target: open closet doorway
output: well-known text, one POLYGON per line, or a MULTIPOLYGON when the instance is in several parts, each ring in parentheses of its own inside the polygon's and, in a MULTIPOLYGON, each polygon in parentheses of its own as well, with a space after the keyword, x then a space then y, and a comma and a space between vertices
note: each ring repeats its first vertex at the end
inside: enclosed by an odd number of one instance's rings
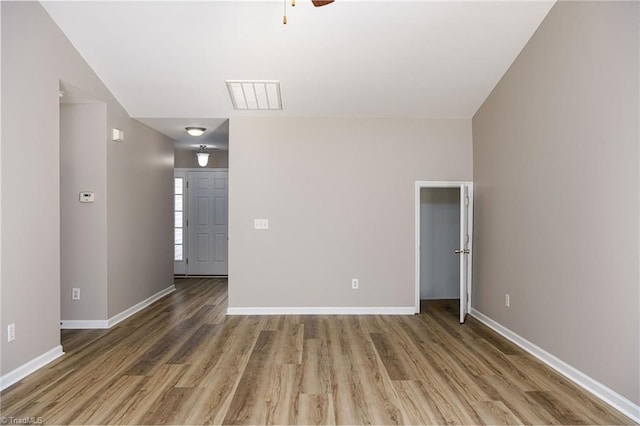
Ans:
POLYGON ((441 300, 459 299, 459 323, 463 323, 470 308, 471 287, 473 186, 472 182, 416 182, 415 188, 416 218, 416 270, 415 274, 416 284, 416 313, 420 312, 422 300, 441 300))

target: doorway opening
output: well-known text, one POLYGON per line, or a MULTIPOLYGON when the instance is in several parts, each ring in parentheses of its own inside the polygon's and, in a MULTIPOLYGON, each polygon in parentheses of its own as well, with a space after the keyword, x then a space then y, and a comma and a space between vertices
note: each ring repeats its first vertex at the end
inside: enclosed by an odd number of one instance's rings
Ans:
POLYGON ((175 169, 174 174, 174 193, 175 201, 174 214, 175 220, 174 231, 175 235, 174 246, 174 275, 183 276, 228 276, 228 169, 210 169, 175 169))
POLYGON ((463 323, 470 308, 471 280, 471 267, 473 187, 472 182, 416 182, 415 188, 416 218, 416 257, 415 261, 416 269, 415 275, 416 283, 416 314, 426 305, 420 301, 448 300, 450 303, 452 299, 459 301, 459 311, 460 323, 463 323))

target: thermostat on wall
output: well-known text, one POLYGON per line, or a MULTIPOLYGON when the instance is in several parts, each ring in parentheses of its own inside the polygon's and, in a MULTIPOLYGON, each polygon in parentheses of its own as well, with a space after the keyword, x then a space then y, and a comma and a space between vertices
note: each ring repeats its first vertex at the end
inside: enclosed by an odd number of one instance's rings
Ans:
POLYGON ((95 200, 95 196, 93 192, 80 192, 79 197, 79 201, 82 203, 93 203, 95 200))

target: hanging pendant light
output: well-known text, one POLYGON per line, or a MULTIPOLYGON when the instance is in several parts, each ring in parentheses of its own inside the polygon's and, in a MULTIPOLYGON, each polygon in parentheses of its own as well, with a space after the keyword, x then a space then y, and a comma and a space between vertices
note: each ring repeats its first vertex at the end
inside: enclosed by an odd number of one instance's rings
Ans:
POLYGON ((206 145, 200 145, 200 149, 196 154, 197 156, 197 160, 200 167, 206 167, 208 163, 209 155, 210 155, 206 150, 206 145))
MULTIPOLYGON (((283 20, 283 24, 286 25, 287 23, 287 0, 284 0, 284 7, 283 20)), ((294 3, 293 5, 295 5, 294 3)))

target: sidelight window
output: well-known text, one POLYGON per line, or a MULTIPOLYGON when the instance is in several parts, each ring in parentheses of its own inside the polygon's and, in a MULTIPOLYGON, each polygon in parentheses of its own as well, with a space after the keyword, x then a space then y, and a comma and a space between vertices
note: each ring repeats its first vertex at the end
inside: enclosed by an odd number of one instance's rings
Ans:
POLYGON ((183 237, 184 221, 184 178, 180 177, 175 177, 174 182, 174 259, 176 261, 183 261, 184 251, 184 241, 183 237))

